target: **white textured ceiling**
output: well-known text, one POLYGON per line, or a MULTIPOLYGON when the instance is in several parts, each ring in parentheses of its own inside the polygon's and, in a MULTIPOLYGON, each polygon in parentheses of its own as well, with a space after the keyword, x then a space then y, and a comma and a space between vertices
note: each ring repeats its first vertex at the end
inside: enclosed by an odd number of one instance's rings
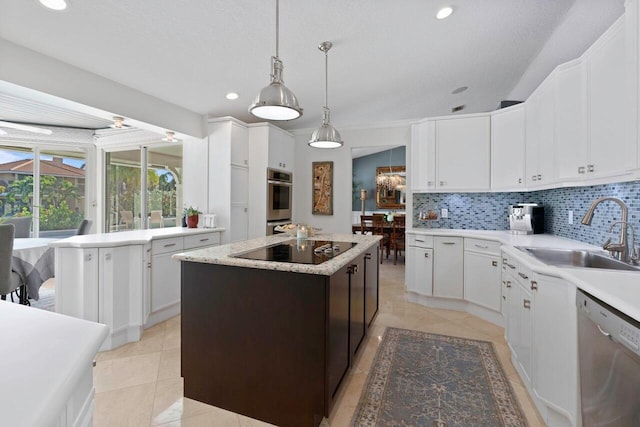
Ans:
MULTIPOLYGON (((574 58, 583 53, 585 37, 594 39, 623 12, 623 0, 360 0, 280 0, 280 58, 284 61, 284 82, 296 93, 305 112, 302 118, 282 126, 290 129, 309 128, 319 125, 324 97, 324 55, 316 48, 321 41, 330 40, 335 45, 329 54, 329 103, 336 128, 449 114, 453 106, 465 104, 463 113, 493 110, 509 95, 574 3, 584 3, 593 33, 578 32, 574 58), (450 3, 455 11, 449 19, 438 21, 434 16, 439 7, 450 3), (450 93, 462 85, 470 89, 454 96, 450 93)), ((231 115, 247 122, 255 122, 246 109, 260 89, 269 83, 270 56, 275 52, 275 0, 143 0, 127 1, 105 0, 72 0, 69 9, 63 12, 48 11, 35 0, 0 0, 0 37, 195 112, 215 117, 231 115), (237 101, 225 100, 225 94, 233 90, 241 95, 237 101)), ((16 120, 19 113, 8 108, 0 113, 7 120, 16 120)), ((564 34, 571 38, 571 28, 564 28, 564 34)), ((570 24, 579 28, 580 19, 570 24)), ((572 41, 565 39, 564 50, 572 41)))

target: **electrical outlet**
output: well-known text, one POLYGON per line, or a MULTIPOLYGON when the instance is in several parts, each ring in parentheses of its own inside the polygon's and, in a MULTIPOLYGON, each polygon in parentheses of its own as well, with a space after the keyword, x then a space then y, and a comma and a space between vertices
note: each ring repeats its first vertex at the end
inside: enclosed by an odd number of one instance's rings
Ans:
POLYGON ((568 213, 568 224, 571 225, 574 223, 573 218, 573 210, 569 210, 568 213))
POLYGON ((442 208, 441 211, 441 217, 444 218, 448 218, 448 209, 446 208, 442 208))

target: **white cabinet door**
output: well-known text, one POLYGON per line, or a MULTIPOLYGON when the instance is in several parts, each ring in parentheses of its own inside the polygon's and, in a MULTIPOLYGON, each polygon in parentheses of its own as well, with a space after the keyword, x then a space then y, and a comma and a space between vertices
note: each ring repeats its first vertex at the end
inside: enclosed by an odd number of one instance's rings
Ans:
POLYGON ((501 274, 500 261, 499 257, 495 256, 477 253, 469 251, 464 251, 464 299, 495 311, 500 312, 501 308, 501 274))
MULTIPOLYGON (((249 178, 248 168, 232 165, 230 170, 231 176, 230 184, 231 188, 230 198, 232 204, 248 204, 249 178)), ((231 219, 233 223, 233 217, 231 219)))
POLYGON ((526 179, 527 187, 534 187, 549 184, 554 181, 554 109, 555 99, 553 73, 540 85, 527 101, 525 108, 526 144, 526 179))
POLYGON ((462 299, 463 295, 463 239, 456 237, 434 237, 433 296, 462 299))
POLYGON ((586 89, 585 68, 582 60, 576 60, 559 67, 555 72, 555 128, 556 132, 555 145, 556 175, 559 180, 579 178, 586 173, 588 160, 588 142, 586 132, 586 89))
POLYGON ((235 204, 231 206, 231 210, 232 226, 230 231, 229 229, 229 241, 230 243, 247 240, 248 236, 248 207, 244 205, 235 205, 235 204))
POLYGON ((478 117, 470 117, 441 120, 437 120, 437 145, 436 149, 437 173, 436 185, 438 190, 478 190, 490 188, 490 115, 478 117))
POLYGON ((288 171, 292 171, 294 166, 294 159, 295 155, 294 148, 294 139, 288 133, 284 133, 284 131, 269 127, 269 135, 268 148, 269 158, 268 163, 270 168, 288 171))
POLYGON ((249 136, 247 128, 235 122, 230 122, 230 141, 233 141, 230 145, 231 156, 230 158, 231 164, 248 167, 249 159, 249 136))
POLYGON ((412 125, 412 137, 410 149, 410 186, 413 191, 420 191, 431 190, 435 189, 436 171, 435 151, 436 139, 436 122, 432 120, 412 125))
POLYGON ((153 313, 180 303, 181 295, 180 287, 181 285, 181 277, 180 262, 173 260, 170 256, 181 251, 164 253, 152 256, 151 279, 151 312, 153 313))
POLYGON ((517 345, 515 348, 516 355, 519 363, 528 383, 531 381, 532 335, 532 315, 531 311, 532 299, 531 293, 527 286, 520 283, 516 285, 519 288, 518 299, 514 302, 517 307, 519 318, 517 328, 514 332, 515 336, 517 333, 517 345))
POLYGON ((407 277, 406 282, 408 291, 414 292, 423 295, 428 296, 432 296, 433 270, 433 249, 429 249, 410 246, 407 251, 407 277))
POLYGON ((547 420, 550 425, 575 425, 577 417, 577 391, 579 387, 576 368, 578 362, 577 353, 577 336, 575 294, 575 286, 569 283, 554 277, 537 275, 533 283, 533 356, 532 383, 535 394, 546 403, 555 409, 555 412, 567 420, 563 423, 557 421, 553 423, 547 420))
POLYGON ((504 111, 496 112, 491 116, 491 189, 514 189, 524 187, 525 183, 525 114, 524 103, 504 111))
POLYGON ((593 45, 585 55, 588 72, 588 93, 589 99, 588 116, 590 147, 590 162, 587 166, 588 177, 595 177, 619 174, 625 170, 636 167, 636 142, 629 132, 628 122, 632 119, 629 113, 632 99, 628 84, 624 24, 623 20, 617 22, 593 45))
POLYGON ((56 312, 96 322, 99 320, 98 302, 99 294, 99 285, 98 248, 56 248, 56 265, 55 270, 57 282, 65 284, 57 286, 55 300, 56 312))

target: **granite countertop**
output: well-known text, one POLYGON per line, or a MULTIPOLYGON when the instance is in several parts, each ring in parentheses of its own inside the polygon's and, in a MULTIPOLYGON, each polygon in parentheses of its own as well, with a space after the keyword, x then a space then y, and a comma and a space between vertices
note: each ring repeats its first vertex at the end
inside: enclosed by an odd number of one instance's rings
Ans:
POLYGON ((547 234, 531 235, 523 235, 513 234, 508 231, 421 229, 406 230, 408 234, 414 234, 440 236, 454 236, 486 239, 498 241, 503 244, 502 249, 536 273, 557 277, 569 281, 581 289, 640 322, 640 271, 626 271, 571 267, 558 267, 545 264, 534 257, 516 248, 516 246, 546 247, 551 248, 584 249, 598 251, 603 251, 601 247, 588 244, 581 242, 547 234))
POLYGON ((251 268, 292 272, 323 275, 331 275, 362 254, 373 245, 377 244, 382 236, 375 236, 347 234, 322 234, 310 237, 306 240, 316 240, 357 243, 354 247, 321 264, 317 265, 255 260, 235 258, 231 255, 240 254, 255 249, 290 240, 295 238, 285 234, 279 234, 213 247, 204 248, 177 254, 172 256, 173 259, 184 261, 244 267, 251 268))
POLYGON ((221 232, 225 230, 224 228, 197 228, 175 227, 160 228, 141 230, 134 230, 111 233, 92 234, 75 236, 51 242, 49 245, 53 247, 75 247, 79 248, 86 247, 109 247, 139 244, 143 245, 148 243, 155 239, 178 237, 214 232, 221 232))

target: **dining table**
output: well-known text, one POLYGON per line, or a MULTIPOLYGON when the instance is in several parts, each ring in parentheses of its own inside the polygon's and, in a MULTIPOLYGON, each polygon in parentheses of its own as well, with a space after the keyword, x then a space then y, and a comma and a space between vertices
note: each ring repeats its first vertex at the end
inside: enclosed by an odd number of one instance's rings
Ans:
POLYGON ((13 245, 12 270, 20 275, 23 284, 19 293, 19 302, 25 305, 29 305, 29 297, 39 301, 39 288, 45 281, 55 276, 55 253, 54 248, 49 246, 49 243, 59 240, 54 238, 15 238, 13 245))

